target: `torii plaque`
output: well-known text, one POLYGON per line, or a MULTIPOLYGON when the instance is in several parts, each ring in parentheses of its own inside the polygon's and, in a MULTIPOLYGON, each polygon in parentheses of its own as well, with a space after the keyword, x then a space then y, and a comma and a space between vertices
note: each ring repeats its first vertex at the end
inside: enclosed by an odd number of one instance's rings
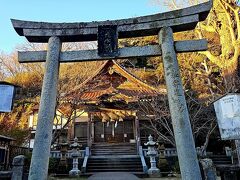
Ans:
POLYGON ((200 180, 201 178, 193 137, 180 74, 176 53, 198 51, 202 51, 207 49, 207 40, 173 41, 173 32, 185 31, 194 29, 199 21, 205 20, 212 6, 212 0, 209 1, 195 6, 169 12, 152 15, 120 20, 95 22, 67 23, 56 23, 36 22, 16 20, 12 19, 12 23, 17 33, 21 36, 25 36, 29 42, 42 43, 48 43, 48 51, 19 52, 19 62, 23 63, 30 62, 30 63, 46 61, 46 69, 43 83, 35 141, 29 175, 29 179, 47 179, 47 175, 53 122, 56 100, 59 63, 64 62, 74 62, 126 58, 146 56, 163 56, 164 69, 171 115, 182 178, 186 180, 190 180, 194 177, 195 180, 200 180), (126 38, 148 36, 151 35, 159 35, 159 45, 153 45, 138 47, 117 48, 118 38, 126 38), (98 39, 103 44, 96 50, 86 50, 61 52, 61 42, 68 42, 92 41, 98 39), (106 47, 103 47, 105 43, 106 47))

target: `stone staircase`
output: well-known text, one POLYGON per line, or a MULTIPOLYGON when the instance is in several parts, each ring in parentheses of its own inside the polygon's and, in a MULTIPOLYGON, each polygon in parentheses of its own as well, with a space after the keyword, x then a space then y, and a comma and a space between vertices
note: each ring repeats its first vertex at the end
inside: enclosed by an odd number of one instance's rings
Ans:
POLYGON ((142 173, 143 171, 142 165, 140 157, 136 156, 129 157, 125 156, 126 157, 122 156, 113 157, 115 156, 111 156, 107 157, 90 157, 88 160, 87 169, 87 173, 106 172, 131 172, 135 174, 142 173))
POLYGON ((136 144, 125 143, 113 144, 107 144, 101 143, 103 144, 93 144, 92 147, 91 151, 91 155, 88 160, 87 167, 87 173, 89 174, 93 174, 99 172, 130 172, 134 174, 142 175, 144 174, 140 157, 137 154, 136 148, 136 144))
POLYGON ((213 163, 217 166, 220 165, 231 165, 232 163, 231 157, 224 155, 212 155, 208 158, 212 159, 213 163))
POLYGON ((136 144, 134 143, 110 143, 112 144, 106 143, 95 143, 97 144, 93 144, 91 148, 91 155, 94 156, 102 156, 107 155, 105 156, 112 155, 136 155, 137 153, 136 148, 136 144))

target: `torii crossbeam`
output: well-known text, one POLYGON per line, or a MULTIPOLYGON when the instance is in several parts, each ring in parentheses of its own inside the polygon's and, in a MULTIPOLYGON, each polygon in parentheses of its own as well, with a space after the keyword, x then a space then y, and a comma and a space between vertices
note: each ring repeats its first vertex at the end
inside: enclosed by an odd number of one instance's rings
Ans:
POLYGON ((42 43, 48 43, 48 51, 19 52, 19 62, 41 62, 46 61, 46 69, 43 83, 37 127, 33 152, 29 176, 29 179, 47 179, 48 163, 49 159, 53 122, 55 111, 59 65, 60 62, 68 62, 87 61, 111 59, 116 59, 147 56, 158 56, 162 55, 170 109, 181 173, 183 180, 201 179, 190 122, 179 70, 176 54, 182 52, 202 51, 207 49, 207 40, 173 41, 173 32, 193 30, 199 21, 205 20, 212 6, 212 0, 211 1, 194 6, 174 11, 147 16, 133 18, 120 20, 95 22, 65 23, 56 23, 36 22, 16 20, 12 19, 13 26, 18 34, 27 38, 29 42, 42 43), (158 35, 159 39, 159 45, 152 45, 140 47, 129 47, 118 49, 118 39, 122 38, 141 37, 151 35, 158 35), (61 52, 61 46, 62 42, 70 42, 93 41, 98 40, 98 50, 86 50, 61 52))

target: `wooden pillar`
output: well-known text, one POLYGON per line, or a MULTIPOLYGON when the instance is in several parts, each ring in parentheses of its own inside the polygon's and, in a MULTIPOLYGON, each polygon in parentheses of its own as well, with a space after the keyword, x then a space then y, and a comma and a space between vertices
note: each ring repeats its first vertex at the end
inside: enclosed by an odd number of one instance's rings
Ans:
POLYGON ((135 118, 135 127, 136 135, 136 139, 137 153, 139 152, 139 146, 141 145, 140 142, 141 144, 140 139, 140 133, 139 124, 139 120, 137 116, 135 118))
POLYGON ((189 116, 183 88, 176 54, 174 46, 173 33, 172 29, 169 27, 163 27, 159 33, 159 43, 162 49, 162 54, 164 67, 164 71, 167 88, 169 105, 174 133, 178 156, 182 179, 187 180, 202 180, 201 175, 194 142, 189 116))
POLYGON ((92 114, 88 113, 88 117, 87 128, 87 146, 90 147, 91 147, 91 137, 90 132, 91 132, 90 128, 91 120, 91 115, 92 114))
POLYGON ((42 91, 38 116, 38 120, 35 138, 34 146, 33 151, 30 168, 29 177, 30 180, 38 180, 42 179, 43 180, 47 179, 48 172, 48 168, 50 149, 52 137, 53 123, 55 114, 56 102, 57 90, 57 86, 59 71, 59 60, 61 48, 62 45, 59 37, 50 37, 48 42, 48 46, 47 57, 45 67, 45 75, 44 75, 42 91))
POLYGON ((136 125, 135 118, 133 122, 132 120, 133 128, 134 138, 136 141, 136 125))
POLYGON ((95 137, 94 132, 94 123, 92 115, 91 117, 91 131, 90 135, 91 145, 94 141, 94 135, 95 137))

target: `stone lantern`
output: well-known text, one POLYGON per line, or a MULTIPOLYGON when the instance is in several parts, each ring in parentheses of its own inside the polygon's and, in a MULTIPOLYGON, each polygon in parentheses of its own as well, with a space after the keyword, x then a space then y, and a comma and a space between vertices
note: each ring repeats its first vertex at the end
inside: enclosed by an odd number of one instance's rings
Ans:
POLYGON ((63 174, 64 173, 66 172, 68 166, 67 161, 66 154, 68 150, 69 144, 64 141, 63 142, 59 144, 60 151, 61 153, 61 157, 58 167, 58 172, 63 174))
POLYGON ((159 144, 153 141, 153 137, 150 135, 148 138, 149 141, 146 143, 143 144, 148 147, 148 151, 147 154, 150 158, 151 167, 150 168, 148 171, 149 176, 152 177, 160 177, 161 175, 160 176, 160 171, 156 166, 156 160, 157 152, 155 148, 155 147, 159 144))
POLYGON ((74 177, 79 176, 81 172, 78 168, 78 158, 80 157, 79 148, 82 146, 78 143, 78 139, 76 136, 74 139, 74 143, 69 146, 72 148, 72 153, 71 155, 73 159, 73 168, 69 173, 70 176, 74 177))

